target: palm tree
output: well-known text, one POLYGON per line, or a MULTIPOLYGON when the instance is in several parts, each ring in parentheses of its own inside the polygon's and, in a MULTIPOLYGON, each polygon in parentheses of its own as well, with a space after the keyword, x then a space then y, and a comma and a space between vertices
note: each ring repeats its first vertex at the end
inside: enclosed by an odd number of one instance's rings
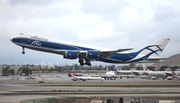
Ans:
POLYGON ((10 71, 13 76, 14 74, 14 69, 11 69, 10 71))
POLYGON ((25 76, 33 75, 32 74, 32 70, 28 67, 22 67, 18 69, 18 74, 19 72, 21 76, 24 72, 25 76))
MULTIPOLYGON (((5 67, 2 67, 2 74, 3 72, 2 76, 7 76, 11 73, 11 69, 9 65, 5 67)), ((13 69, 12 68, 12 70, 13 70, 13 69)))

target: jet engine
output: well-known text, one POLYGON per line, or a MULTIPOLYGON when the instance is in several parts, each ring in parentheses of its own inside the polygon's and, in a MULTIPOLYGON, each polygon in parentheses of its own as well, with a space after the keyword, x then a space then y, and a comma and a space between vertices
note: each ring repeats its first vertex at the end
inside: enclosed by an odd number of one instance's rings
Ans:
POLYGON ((87 51, 86 57, 89 58, 98 58, 99 55, 99 51, 87 51))
POLYGON ((67 51, 65 55, 64 56, 65 59, 74 59, 78 58, 78 52, 72 51, 67 51))

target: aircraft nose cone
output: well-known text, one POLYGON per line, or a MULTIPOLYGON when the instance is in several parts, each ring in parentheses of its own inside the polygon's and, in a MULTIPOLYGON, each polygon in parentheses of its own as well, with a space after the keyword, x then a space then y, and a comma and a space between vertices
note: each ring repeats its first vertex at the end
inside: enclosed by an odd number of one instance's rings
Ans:
POLYGON ((12 37, 11 37, 8 39, 12 42, 13 42, 14 36, 12 37))
POLYGON ((10 40, 11 41, 12 41, 12 37, 8 39, 10 40))

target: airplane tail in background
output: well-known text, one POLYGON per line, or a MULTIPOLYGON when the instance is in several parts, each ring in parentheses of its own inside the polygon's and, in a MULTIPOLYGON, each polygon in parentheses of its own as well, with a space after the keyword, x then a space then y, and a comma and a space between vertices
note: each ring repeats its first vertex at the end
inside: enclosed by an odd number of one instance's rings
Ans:
POLYGON ((74 76, 76 76, 76 72, 74 70, 73 72, 74 76))
POLYGON ((68 76, 70 77, 74 77, 69 73, 68 76))
POLYGON ((113 70, 116 71, 120 70, 119 69, 118 70, 116 66, 113 66, 113 70))
POLYGON ((121 71, 122 70, 119 66, 118 68, 115 66, 113 66, 114 71, 121 71))
POLYGON ((163 51, 170 39, 168 38, 162 38, 149 45, 139 51, 138 52, 138 56, 148 60, 148 59, 151 60, 160 59, 159 55, 160 57, 160 55, 163 51))
POLYGON ((106 73, 109 72, 108 67, 106 64, 106 73))
POLYGON ((177 74, 173 71, 172 70, 172 74, 173 78, 179 78, 177 74))
POLYGON ((143 67, 143 71, 149 71, 149 70, 144 64, 143 67))

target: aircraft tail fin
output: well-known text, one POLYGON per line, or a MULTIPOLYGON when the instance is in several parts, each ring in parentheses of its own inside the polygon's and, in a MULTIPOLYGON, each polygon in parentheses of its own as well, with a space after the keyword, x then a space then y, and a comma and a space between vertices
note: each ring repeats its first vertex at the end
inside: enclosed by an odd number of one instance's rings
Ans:
POLYGON ((119 66, 118 69, 115 65, 114 67, 114 71, 121 71, 122 70, 119 66))
POLYGON ((143 58, 147 58, 152 59, 156 58, 157 59, 163 51, 170 39, 168 38, 162 38, 149 45, 145 47, 139 51, 137 52, 140 54, 137 54, 143 58))
POLYGON ((109 72, 108 67, 106 64, 106 73, 109 72))
POLYGON ((72 77, 73 77, 70 73, 68 74, 69 78, 72 77))
POLYGON ((143 71, 149 71, 149 70, 144 64, 143 67, 143 71))
POLYGON ((178 78, 178 76, 173 70, 172 73, 173 78, 178 78))
POLYGON ((73 72, 74 76, 76 76, 76 72, 75 71, 73 72))
POLYGON ((113 66, 113 70, 116 71, 118 70, 116 66, 113 66))

